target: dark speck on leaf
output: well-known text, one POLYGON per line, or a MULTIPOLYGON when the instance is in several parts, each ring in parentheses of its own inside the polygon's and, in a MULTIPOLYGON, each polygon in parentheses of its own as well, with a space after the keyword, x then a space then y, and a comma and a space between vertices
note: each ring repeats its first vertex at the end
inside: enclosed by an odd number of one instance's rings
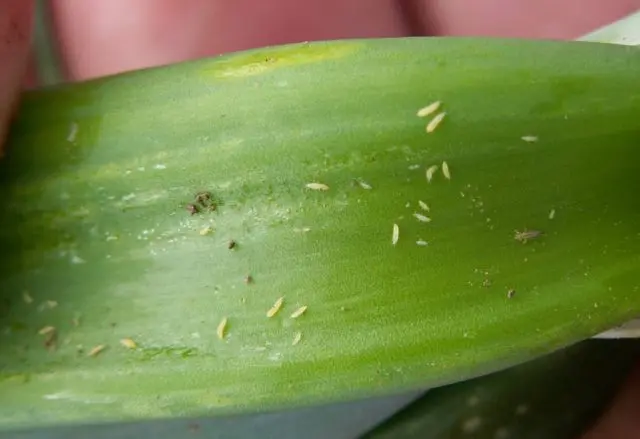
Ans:
POLYGON ((186 207, 187 211, 192 215, 193 215, 199 212, 199 208, 195 205, 193 204, 188 204, 186 207))
POLYGON ((211 193, 207 192, 201 192, 197 194, 196 193, 195 200, 196 202, 202 205, 206 205, 211 199, 211 193))
POLYGON ((57 332, 58 331, 54 330, 47 334, 46 338, 44 342, 44 346, 49 350, 55 350, 57 346, 57 332))

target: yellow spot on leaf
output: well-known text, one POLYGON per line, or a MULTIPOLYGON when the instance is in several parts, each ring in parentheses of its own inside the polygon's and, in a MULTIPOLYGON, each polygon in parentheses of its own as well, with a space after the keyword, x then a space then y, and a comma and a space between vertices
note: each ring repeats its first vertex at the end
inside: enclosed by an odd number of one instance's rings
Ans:
POLYGON ((41 335, 45 335, 55 331, 56 329, 55 327, 51 326, 46 326, 42 328, 37 332, 41 335))
POLYGON ((302 43, 257 49, 221 57, 211 62, 203 69, 203 73, 207 75, 213 74, 215 78, 225 79, 240 78, 262 74, 276 69, 318 62, 345 57, 364 45, 362 43, 338 41, 302 43))
POLYGON ((120 340, 120 344, 124 347, 130 349, 135 349, 137 346, 136 342, 130 338, 124 338, 120 340))
POLYGON ((90 357, 94 357, 98 355, 106 349, 106 345, 101 344, 92 348, 87 355, 90 357))
POLYGON ((211 226, 207 226, 203 228, 199 232, 201 236, 205 236, 210 234, 213 233, 213 229, 211 226))

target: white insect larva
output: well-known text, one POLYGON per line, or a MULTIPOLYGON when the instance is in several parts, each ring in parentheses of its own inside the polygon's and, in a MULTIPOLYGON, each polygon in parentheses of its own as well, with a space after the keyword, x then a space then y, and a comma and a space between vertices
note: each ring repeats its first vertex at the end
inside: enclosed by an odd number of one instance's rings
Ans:
POLYGON ((442 112, 440 113, 439 113, 430 121, 426 127, 426 131, 427 133, 431 133, 435 131, 435 130, 441 123, 445 117, 447 113, 446 112, 442 112))
POLYGON ((137 346, 136 342, 130 338, 124 338, 120 340, 120 344, 124 347, 128 349, 135 349, 137 346))
POLYGON ((431 220, 430 218, 426 216, 419 213, 414 213, 413 215, 418 221, 423 222, 430 222, 431 220))
POLYGON ((477 432, 480 428, 482 424, 482 418, 478 416, 474 416, 474 417, 468 419, 463 422, 462 427, 462 431, 467 434, 471 434, 477 432))
POLYGON ((87 355, 90 357, 94 357, 100 354, 100 353, 106 349, 106 346, 102 344, 100 345, 98 345, 92 348, 87 355))
POLYGON ((297 318, 303 315, 306 311, 308 307, 305 305, 300 307, 292 313, 290 317, 293 319, 297 318))
POLYGON ((430 115, 437 111, 440 107, 441 105, 441 101, 436 101, 418 110, 417 115, 419 117, 425 117, 430 115))
POLYGON ((84 264, 86 261, 82 258, 76 255, 73 255, 70 262, 73 264, 84 264))
POLYGON ((22 296, 24 303, 29 304, 30 304, 34 301, 28 291, 24 291, 22 294, 22 296))
POLYGON ((292 346, 294 346, 298 344, 301 340, 302 336, 301 332, 296 332, 296 334, 295 334, 292 342, 292 346))
POLYGON ((226 329, 228 321, 227 317, 224 317, 220 322, 217 327, 216 333, 219 339, 222 340, 225 338, 226 333, 226 329))
POLYGON ((428 205, 424 202, 420 200, 419 199, 418 203, 421 208, 426 211, 430 211, 430 209, 428 205))
POLYGON ((306 184, 306 186, 308 189, 320 191, 325 191, 329 190, 329 186, 326 186, 328 185, 321 183, 314 182, 306 184))
POLYGON ((76 138, 76 136, 78 132, 78 124, 74 122, 70 124, 67 140, 69 142, 74 142, 76 138))
POLYGON ((371 190, 372 188, 373 187, 366 182, 359 180, 358 183, 360 186, 362 188, 366 190, 371 190))
POLYGON ((530 135, 526 135, 521 137, 522 140, 529 143, 537 142, 539 137, 530 135))
POLYGON ((426 169, 426 178, 428 182, 431 182, 435 173, 438 169, 439 168, 438 165, 432 165, 426 169))
POLYGON ((41 335, 45 335, 50 333, 56 331, 56 328, 52 326, 46 326, 42 328, 37 332, 41 335))
POLYGON ((442 166, 442 171, 445 178, 449 180, 451 179, 451 174, 449 168, 449 167, 446 161, 443 161, 442 166))
POLYGON ((279 297, 276 301, 272 306, 267 312, 266 315, 269 318, 274 317, 280 310, 282 306, 284 301, 284 297, 279 297))
POLYGON ((416 243, 418 246, 427 246, 428 244, 428 242, 423 240, 417 240, 416 243))
POLYGON ((210 234, 213 232, 213 228, 210 226, 206 226, 199 231, 199 233, 201 236, 205 236, 210 234))
POLYGON ((555 213, 556 213, 555 209, 552 209, 549 213, 548 218, 551 220, 555 218, 555 213))
POLYGON ((542 232, 537 230, 530 230, 518 231, 516 230, 514 235, 514 239, 525 244, 530 240, 536 239, 542 235, 542 232))
POLYGON ((398 225, 394 223, 393 225, 392 236, 392 243, 394 246, 398 243, 399 237, 399 227, 398 225))

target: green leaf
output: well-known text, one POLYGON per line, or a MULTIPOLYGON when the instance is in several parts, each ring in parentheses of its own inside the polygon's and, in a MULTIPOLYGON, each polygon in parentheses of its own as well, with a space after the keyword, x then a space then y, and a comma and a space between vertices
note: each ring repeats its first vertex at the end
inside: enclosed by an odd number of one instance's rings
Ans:
POLYGON ((416 402, 367 435, 362 439, 398 439, 445 438, 452 439, 472 437, 476 439, 536 438, 555 439, 577 438, 599 417, 637 361, 640 350, 640 343, 636 340, 625 340, 608 342, 592 340, 578 344, 524 364, 486 376, 432 390, 416 402))
POLYGON ((412 392, 406 394, 364 399, 353 401, 283 410, 267 410, 256 413, 249 413, 230 415, 192 418, 156 419, 139 422, 122 422, 91 424, 79 424, 40 428, 27 428, 14 432, 0 433, 0 439, 83 439, 90 437, 97 439, 128 439, 150 437, 161 439, 171 439, 189 437, 202 437, 208 439, 241 439, 259 437, 265 438, 296 439, 303 437, 311 439, 357 439, 419 397, 424 392, 412 392))
POLYGON ((639 313, 640 215, 636 195, 640 132, 640 55, 636 49, 603 44, 480 39, 415 38, 339 41, 269 48, 27 93, 10 135, 8 152, 0 167, 1 231, 0 293, 6 302, 0 318, 3 335, 0 351, 0 425, 5 427, 78 421, 153 418, 245 411, 342 400, 458 381, 534 358, 619 324, 639 313), (415 116, 418 109, 438 99, 447 115, 433 134, 424 131, 429 119, 415 116), (202 207, 192 216, 186 208, 200 191, 209 191, 217 209, 202 207), (57 328, 56 350, 47 349, 38 331, 47 325, 57 328), (283 296, 283 308, 271 319, 265 314, 283 296), (541 231, 522 242, 514 231, 541 231), (128 350, 118 342, 130 337, 138 346, 128 350), (289 317, 301 305, 309 308, 297 320, 289 317), (93 358, 86 354, 98 344, 107 348, 93 358), (392 244, 392 225, 398 224, 399 242, 392 244), (217 327, 225 317, 224 340, 218 338, 217 327), (452 179, 447 180, 440 170, 446 160, 452 179), (426 168, 440 166, 428 183, 426 168))

